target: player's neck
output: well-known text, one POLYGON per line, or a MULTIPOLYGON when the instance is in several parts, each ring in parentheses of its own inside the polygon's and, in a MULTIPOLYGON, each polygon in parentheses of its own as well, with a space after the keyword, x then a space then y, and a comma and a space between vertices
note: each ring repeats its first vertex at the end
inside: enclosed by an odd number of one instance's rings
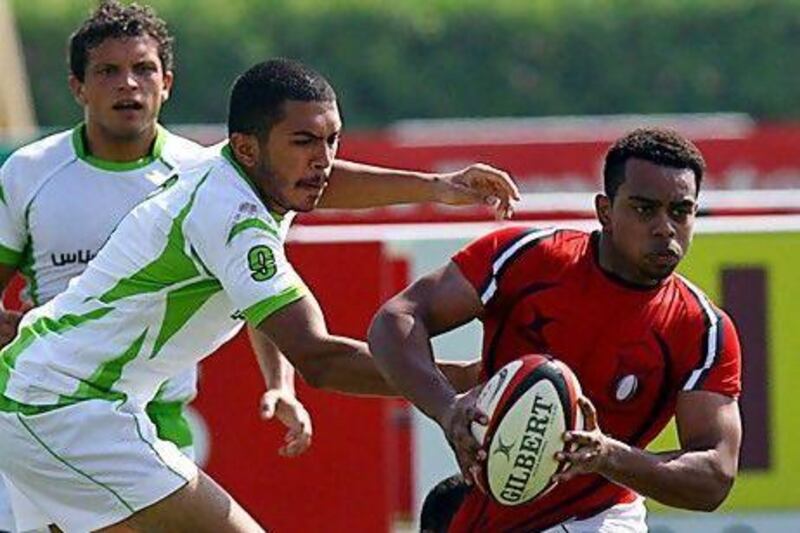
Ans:
POLYGON ((100 126, 92 123, 86 123, 84 130, 84 139, 88 152, 95 158, 110 162, 129 162, 136 161, 150 155, 157 135, 157 127, 154 123, 146 132, 133 138, 121 138, 112 136, 100 126))
POLYGON ((658 286, 662 280, 654 279, 647 279, 637 275, 636 270, 627 265, 621 255, 616 249, 610 236, 601 230, 597 244, 597 259, 599 266, 602 270, 625 283, 636 287, 647 288, 652 288, 658 286))

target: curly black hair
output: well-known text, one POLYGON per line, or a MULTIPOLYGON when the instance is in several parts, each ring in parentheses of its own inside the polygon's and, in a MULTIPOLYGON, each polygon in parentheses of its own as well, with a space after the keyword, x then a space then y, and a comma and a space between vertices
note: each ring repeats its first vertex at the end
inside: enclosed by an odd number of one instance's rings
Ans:
POLYGON ((640 128, 632 131, 614 142, 606 154, 603 171, 605 194, 613 201, 620 186, 624 182, 626 162, 633 158, 645 160, 656 164, 680 169, 684 168, 692 170, 694 174, 697 192, 699 192, 706 165, 703 156, 699 150, 692 142, 673 130, 661 128, 640 128))
POLYGON ((97 8, 69 38, 69 65, 71 73, 83 83, 88 60, 88 52, 109 38, 138 37, 148 35, 158 43, 158 54, 164 71, 172 70, 173 66, 173 39, 170 35, 165 21, 158 16, 152 8, 134 3, 126 6, 115 0, 103 0, 97 8))
POLYGON ((254 65, 235 80, 231 90, 229 102, 228 125, 228 133, 241 133, 259 135, 268 134, 274 124, 282 120, 285 101, 290 100, 309 102, 336 102, 336 94, 329 82, 319 73, 306 65, 294 60, 283 58, 275 58, 254 65))

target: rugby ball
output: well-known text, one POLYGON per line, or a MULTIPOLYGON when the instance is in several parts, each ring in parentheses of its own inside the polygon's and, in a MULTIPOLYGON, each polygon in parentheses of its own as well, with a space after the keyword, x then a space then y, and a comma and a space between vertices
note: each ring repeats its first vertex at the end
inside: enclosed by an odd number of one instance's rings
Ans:
POLYGON ((499 505, 514 506, 524 504, 545 493, 554 486, 550 479, 562 466, 554 458, 555 452, 568 449, 561 436, 566 431, 584 427, 577 401, 581 394, 580 384, 571 369, 561 361, 542 355, 527 355, 504 366, 488 380, 479 394, 477 405, 489 418, 489 425, 473 423, 471 427, 473 435, 487 452, 487 458, 478 483, 499 505))

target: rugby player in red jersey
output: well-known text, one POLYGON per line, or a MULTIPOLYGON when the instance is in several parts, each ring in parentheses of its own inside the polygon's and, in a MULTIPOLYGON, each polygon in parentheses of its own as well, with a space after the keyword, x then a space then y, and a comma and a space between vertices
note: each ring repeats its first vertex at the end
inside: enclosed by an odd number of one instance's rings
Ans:
MULTIPOLYGON (((448 265, 422 278, 384 305, 373 321, 369 336, 371 352, 389 381, 442 428, 453 449, 468 484, 486 457, 468 428, 473 419, 486 424, 486 416, 474 407, 480 385, 459 396, 433 364, 429 338, 478 317, 484 325, 482 381, 508 362, 527 353, 549 353, 567 363, 577 374, 587 399, 580 403, 587 423, 584 431, 566 432, 564 439, 577 445, 573 452, 558 455, 569 467, 555 477, 558 483, 548 494, 523 506, 507 507, 495 503, 479 489, 469 489, 452 517, 439 519, 451 532, 608 531, 646 531, 644 496, 678 508, 710 511, 718 507, 728 494, 736 475, 742 428, 737 403, 741 385, 740 347, 734 325, 699 289, 673 271, 689 248, 697 209, 697 199, 705 164, 696 146, 673 131, 658 129, 635 130, 613 144, 604 158, 604 193, 596 196, 596 211, 602 230, 589 234, 578 231, 508 227, 488 234, 460 250, 448 265), (680 443, 679 449, 661 453, 643 451, 675 415, 680 443)), ((435 514, 435 498, 426 511, 435 514)))

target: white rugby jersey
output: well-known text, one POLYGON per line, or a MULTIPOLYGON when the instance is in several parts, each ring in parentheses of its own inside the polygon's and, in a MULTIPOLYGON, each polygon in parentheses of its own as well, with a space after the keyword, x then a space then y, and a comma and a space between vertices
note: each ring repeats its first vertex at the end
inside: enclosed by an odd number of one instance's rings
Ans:
MULTIPOLYGON (((177 167, 192 167, 207 156, 207 148, 173 134, 159 126, 153 149, 150 155, 134 162, 114 163, 98 159, 88 154, 84 137, 84 125, 73 129, 52 135, 19 149, 0 167, 0 262, 19 269, 26 279, 26 289, 22 298, 32 305, 40 305, 66 289, 69 280, 79 275, 105 242, 111 232, 127 213, 167 179, 177 167)), ((159 392, 159 399, 165 401, 189 401, 196 394, 196 373, 189 371, 165 385, 159 392)))
POLYGON ((245 321, 255 326, 271 314, 307 294, 307 289, 286 259, 283 246, 293 213, 282 217, 271 214, 244 173, 234 163, 228 147, 206 164, 168 179, 156 193, 133 209, 115 229, 109 240, 81 276, 71 283, 65 292, 25 316, 18 337, 0 353, 0 411, 38 412, 92 398, 127 401, 142 407, 165 379, 191 367, 234 335, 245 321))

